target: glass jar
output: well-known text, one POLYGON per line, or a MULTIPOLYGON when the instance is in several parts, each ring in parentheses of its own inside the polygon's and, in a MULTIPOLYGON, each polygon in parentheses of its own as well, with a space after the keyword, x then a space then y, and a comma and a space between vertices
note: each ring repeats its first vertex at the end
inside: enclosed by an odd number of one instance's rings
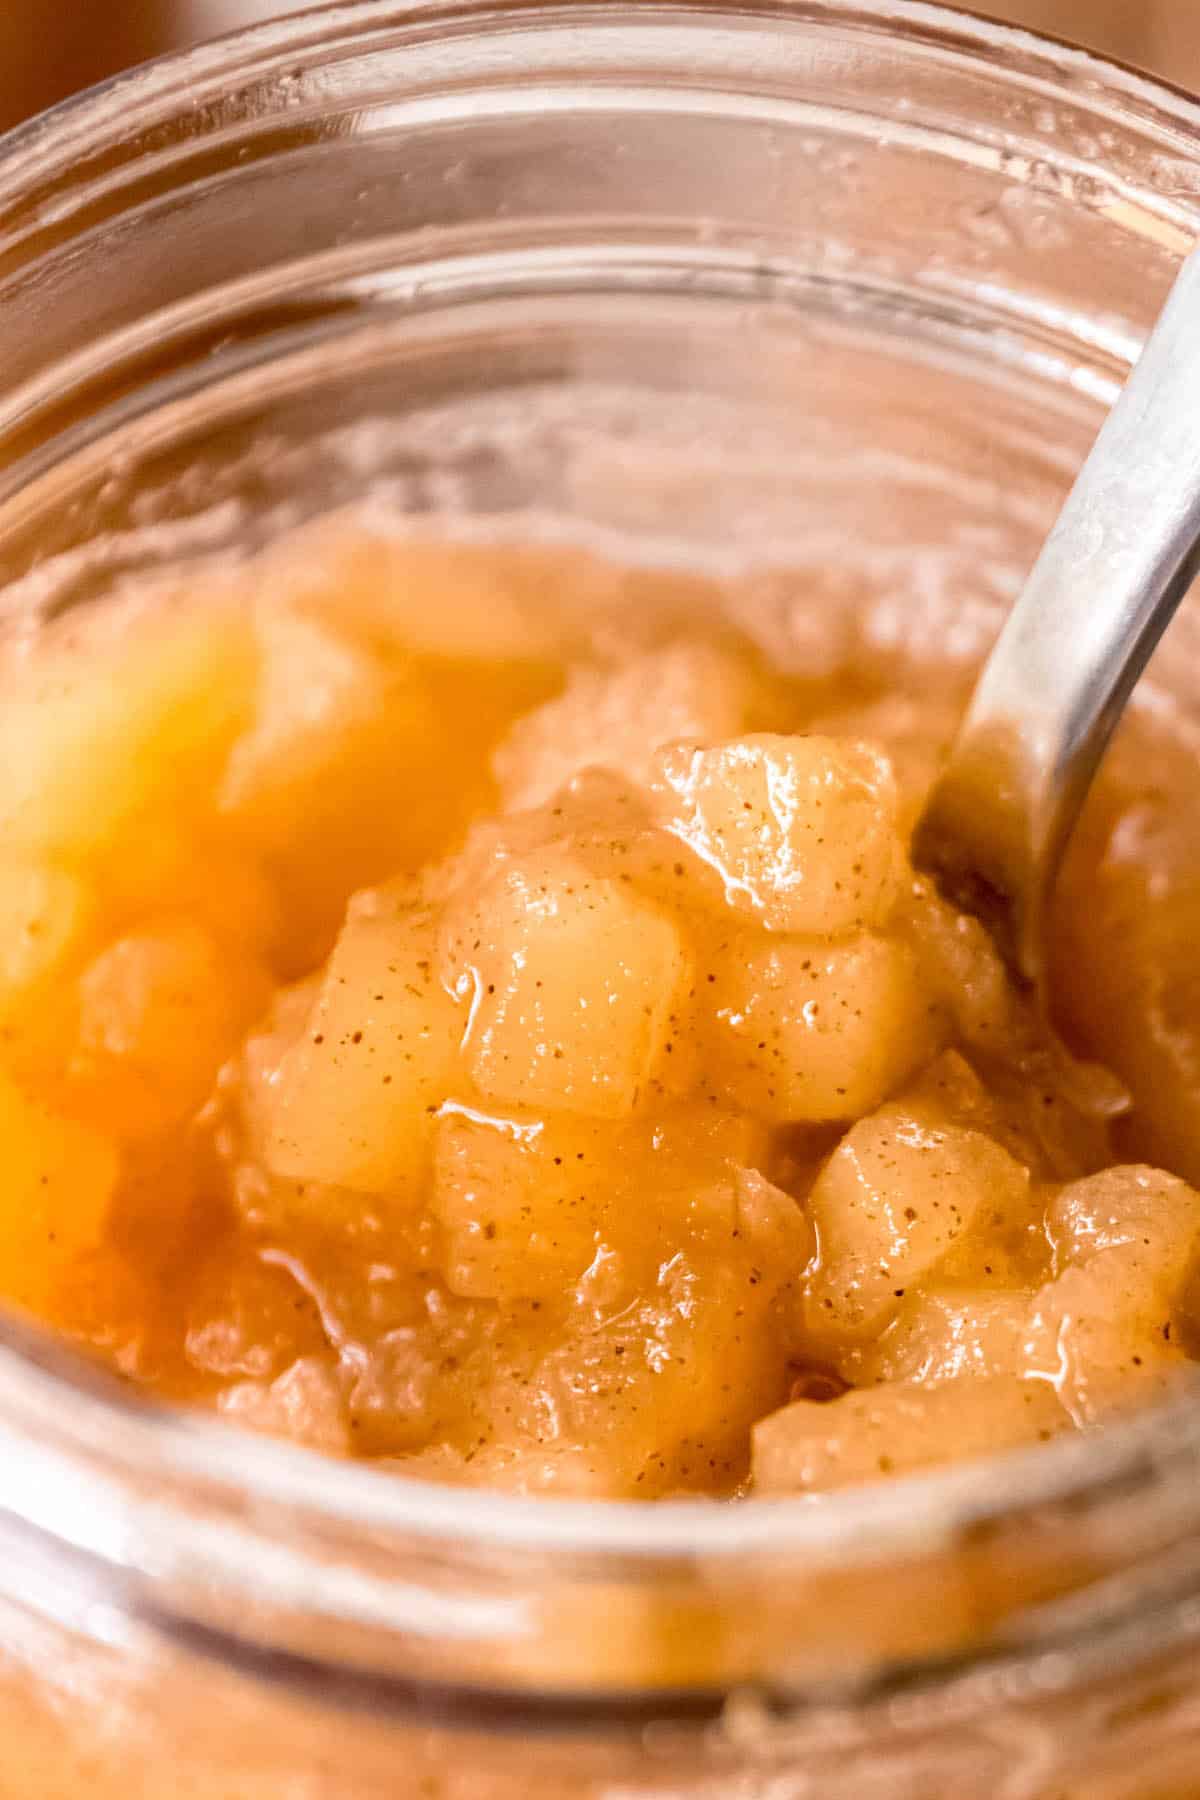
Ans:
MULTIPOLYGON (((17 629, 166 561, 250 548, 286 524, 365 493, 410 513, 547 521, 751 566, 767 544, 801 573, 819 650, 845 589, 874 593, 876 638, 976 655, 1017 586, 1072 472, 1132 361, 1200 221, 1200 107, 1082 54, 914 0, 746 0, 740 5, 358 0, 255 30, 127 76, 11 136, 0 150, 0 555, 6 624, 17 629)), ((1192 1402, 1035 1452, 809 1502, 587 1504, 438 1490, 144 1407, 15 1321, 0 1350, 0 1796, 166 1800, 601 1800, 942 1800, 1166 1800, 1200 1791, 1200 1408, 1192 1402)), ((1155 669, 1195 712, 1197 620, 1186 608, 1155 669)))

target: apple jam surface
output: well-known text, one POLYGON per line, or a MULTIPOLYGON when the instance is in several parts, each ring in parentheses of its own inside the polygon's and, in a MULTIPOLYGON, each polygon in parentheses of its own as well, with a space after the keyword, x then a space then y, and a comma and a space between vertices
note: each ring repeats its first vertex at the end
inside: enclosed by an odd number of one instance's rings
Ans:
POLYGON ((1200 1171, 1200 888, 1195 748, 1166 712, 1131 721, 1095 795, 1062 885, 1056 934, 1059 1021, 1075 1052, 1115 1071, 1133 1098, 1120 1117, 1098 1099, 1113 1088, 1057 1051, 977 924, 946 906, 908 863, 908 832, 960 708, 967 670, 875 654, 849 630, 843 657, 806 662, 801 588, 618 562, 550 536, 506 543, 408 536, 360 516, 309 527, 241 568, 210 569, 81 610, 8 642, 0 675, 0 1146, 0 1291, 149 1393, 332 1453, 439 1480, 572 1495, 807 1493, 1094 1427, 1115 1411, 1168 1394, 1191 1368, 1200 1171))

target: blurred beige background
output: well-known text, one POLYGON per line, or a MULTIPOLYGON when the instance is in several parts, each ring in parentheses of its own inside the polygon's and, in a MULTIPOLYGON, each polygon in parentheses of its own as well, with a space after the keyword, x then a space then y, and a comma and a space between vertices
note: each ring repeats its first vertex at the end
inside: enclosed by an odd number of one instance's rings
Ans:
MULTIPOLYGON (((299 0, 0 0, 0 125, 8 125, 64 95, 134 61, 270 14, 299 8, 299 0)), ((979 9, 1063 35, 1160 72, 1200 91, 1200 0, 984 0, 979 9)))
POLYGON ((1081 42, 1168 76, 1182 84, 1200 89, 1200 0, 1006 0, 986 2, 976 8, 1081 42))

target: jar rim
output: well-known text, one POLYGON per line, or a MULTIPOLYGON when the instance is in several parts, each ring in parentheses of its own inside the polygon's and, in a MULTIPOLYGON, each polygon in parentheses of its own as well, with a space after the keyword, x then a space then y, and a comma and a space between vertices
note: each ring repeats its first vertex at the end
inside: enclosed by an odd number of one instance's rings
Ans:
POLYGON ((128 160, 137 153, 143 133, 184 106, 199 113, 202 101, 227 91, 232 80, 261 79, 310 50, 327 57, 405 32, 486 31, 528 16, 544 31, 562 23, 629 27, 657 20, 698 25, 724 19, 793 21, 890 32, 896 39, 923 40, 989 64, 1003 62, 1049 79, 1063 96, 1083 87, 1128 101, 1145 122, 1167 121, 1200 133, 1200 100, 1178 84, 1061 38, 937 0, 750 0, 734 9, 724 0, 624 0, 619 11, 607 0, 361 0, 328 1, 223 34, 118 73, 0 134, 0 244, 12 210, 27 219, 30 194, 45 186, 59 190, 53 217, 62 220, 64 194, 104 156, 128 160))
MULTIPOLYGON (((248 1434, 214 1417, 178 1413, 138 1401, 20 1323, 0 1326, 0 1441, 39 1433, 51 1453, 66 1459, 98 1458, 136 1487, 157 1479, 251 1495, 256 1509, 281 1510, 354 1528, 495 1550, 653 1562, 678 1558, 723 1562, 792 1553, 841 1565, 944 1545, 968 1528, 1060 1505, 1099 1506, 1113 1493, 1168 1492, 1180 1515, 1200 1521, 1200 1397, 1123 1419, 1093 1436, 1071 1435, 1028 1450, 819 1498, 752 1499, 722 1506, 703 1500, 636 1502, 533 1498, 425 1483, 248 1434)), ((1026 30, 921 0, 748 0, 734 7, 657 0, 465 0, 345 0, 236 33, 150 64, 65 103, 0 140, 0 255, 15 234, 68 220, 96 184, 117 181, 161 119, 229 88, 264 78, 310 51, 324 56, 405 31, 478 33, 523 19, 535 30, 567 22, 580 31, 599 20, 635 31, 649 22, 708 25, 725 20, 828 22, 936 45, 970 62, 1007 65, 1071 98, 1084 88, 1122 102, 1138 120, 1185 131, 1200 144, 1200 104, 1163 82, 1026 30)), ((96 1536, 88 1547, 116 1557, 113 1544, 96 1536)))

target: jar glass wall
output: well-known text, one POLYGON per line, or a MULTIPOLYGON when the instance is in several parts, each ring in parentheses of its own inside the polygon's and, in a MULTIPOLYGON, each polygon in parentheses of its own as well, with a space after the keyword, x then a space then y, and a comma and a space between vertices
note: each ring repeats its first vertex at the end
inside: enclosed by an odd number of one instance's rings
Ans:
MULTIPOLYGON (((570 530, 740 567, 786 562, 822 629, 847 594, 870 596, 880 647, 977 656, 1011 598, 1200 221, 1200 108, 1081 54, 909 0, 706 7, 595 4, 452 7, 362 0, 259 29, 133 74, 15 134, 0 153, 0 302, 8 331, 0 403, 0 561, 10 630, 88 600, 144 569, 254 547, 286 525, 364 495, 409 514, 570 530)), ((1200 1752, 1200 1412, 1191 1405, 1006 1461, 807 1503, 592 1505, 439 1491, 141 1408, 14 1323, 0 1358, 1 1795, 304 1796, 911 1796, 1182 1796, 1200 1752)), ((1155 677, 1195 707, 1196 609, 1164 646, 1155 677)))

